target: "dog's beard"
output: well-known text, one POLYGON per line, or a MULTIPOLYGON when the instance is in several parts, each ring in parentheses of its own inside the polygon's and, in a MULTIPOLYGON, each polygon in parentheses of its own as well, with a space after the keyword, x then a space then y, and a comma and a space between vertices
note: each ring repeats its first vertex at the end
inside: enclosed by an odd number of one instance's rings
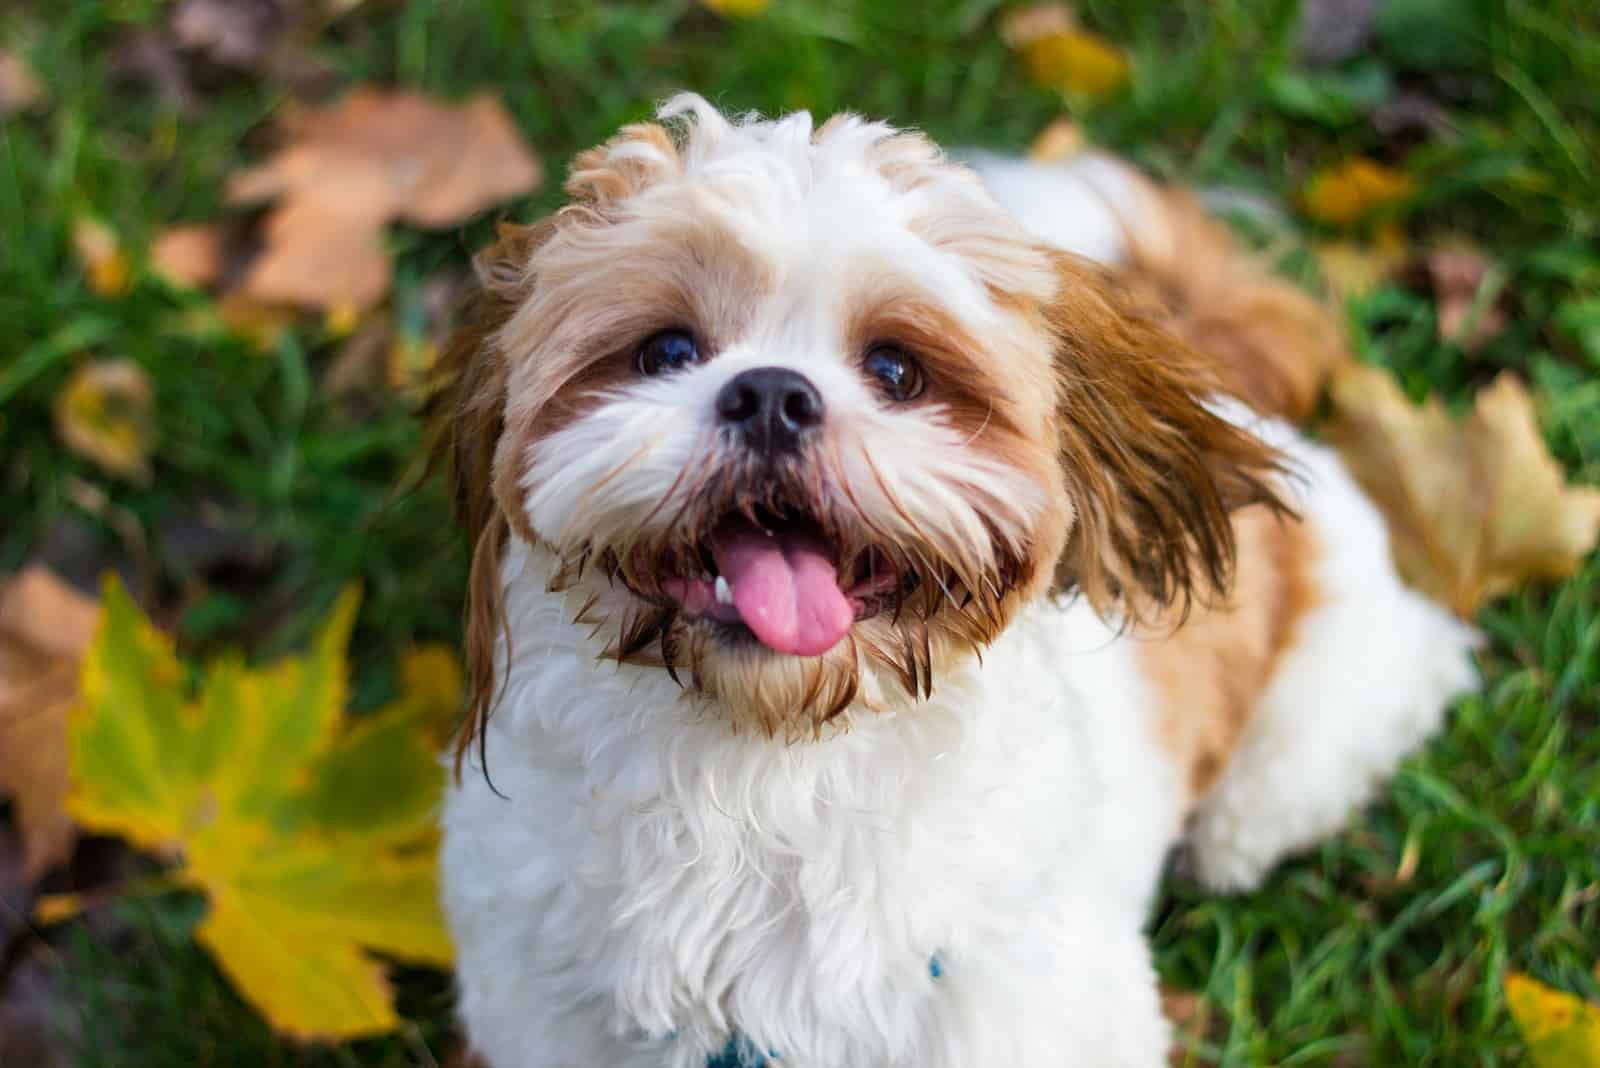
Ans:
POLYGON ((616 499, 638 500, 637 489, 624 489, 641 450, 607 471, 567 527, 576 533, 550 545, 559 560, 549 587, 572 595, 575 624, 593 630, 609 660, 661 669, 730 723, 793 739, 819 732, 868 691, 916 698, 931 694, 940 667, 987 644, 1005 625, 1032 567, 997 520, 1016 521, 1004 508, 987 513, 962 497, 935 494, 910 501, 866 449, 843 454, 820 446, 774 462, 754 459, 713 433, 647 505, 634 504, 624 516, 611 507, 616 499), (802 617, 794 628, 755 616, 774 606, 802 617), (931 513, 927 500, 960 501, 950 514, 931 513), (774 594, 748 588, 769 581, 794 587, 774 594))

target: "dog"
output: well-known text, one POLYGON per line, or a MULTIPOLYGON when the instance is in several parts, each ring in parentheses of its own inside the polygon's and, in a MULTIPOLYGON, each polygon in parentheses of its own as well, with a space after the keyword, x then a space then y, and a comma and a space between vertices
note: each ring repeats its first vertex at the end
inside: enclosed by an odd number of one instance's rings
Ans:
POLYGON ((474 698, 443 812, 443 901, 458 952, 460 1011, 471 1046, 492 1068, 1159 1066, 1171 1044, 1143 927, 1169 853, 1218 891, 1253 888, 1279 859, 1336 830, 1474 682, 1473 631, 1399 582, 1381 520, 1333 454, 1292 430, 1341 348, 1337 330, 1315 302, 1253 263, 1190 197, 1094 152, 1052 165, 981 156, 957 164, 922 136, 854 116, 729 117, 685 94, 574 161, 566 206, 535 226, 507 226, 479 263, 482 299, 443 357, 438 403, 458 508, 473 544, 466 635, 474 698))

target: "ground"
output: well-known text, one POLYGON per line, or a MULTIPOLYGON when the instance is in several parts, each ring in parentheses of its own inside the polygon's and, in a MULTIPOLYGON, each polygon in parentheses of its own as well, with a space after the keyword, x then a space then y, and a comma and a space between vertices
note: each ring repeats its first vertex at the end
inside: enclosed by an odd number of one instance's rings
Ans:
MULTIPOLYGON (((172 222, 220 215, 223 178, 266 146, 262 125, 288 93, 282 76, 253 73, 206 78, 187 109, 125 71, 129 35, 164 18, 164 0, 11 0, 0 14, 0 46, 26 56, 51 94, 46 111, 0 122, 0 574, 41 555, 77 578, 109 563, 145 580, 191 654, 239 644, 262 656, 294 647, 347 580, 361 579, 368 593, 356 639, 358 706, 381 701, 396 650, 417 639, 456 640, 464 569, 438 485, 401 486, 419 456, 419 424, 403 396, 333 400, 317 385, 340 345, 328 323, 301 325, 266 349, 186 327, 193 302, 143 278, 124 296, 99 296, 86 284, 70 238, 75 217, 100 216, 135 250, 172 222), (51 400, 83 355, 131 357, 148 371, 157 391, 155 477, 144 485, 106 477, 55 439, 51 400)), ((1577 481, 1600 480, 1600 9, 1585 0, 1499 6, 1489 0, 1388 0, 1360 51, 1341 58, 1334 30, 1361 30, 1374 4, 1344 0, 1312 4, 1324 21, 1308 43, 1294 4, 1219 0, 1084 0, 1080 19, 1131 55, 1129 86, 1100 103, 1070 101, 1089 138, 1129 154, 1163 176, 1232 192, 1289 272, 1313 282, 1316 243, 1369 240, 1360 227, 1336 235, 1296 212, 1297 196, 1314 170, 1358 154, 1404 168, 1417 188, 1388 234, 1418 248, 1447 237, 1471 242, 1493 261, 1506 328, 1472 353, 1440 339, 1428 283, 1401 277, 1350 299, 1347 324, 1360 357, 1395 370, 1414 398, 1435 390, 1455 405, 1507 367, 1532 383, 1547 443, 1577 481)), ((1482 1065, 1519 1063, 1523 1056, 1501 989, 1508 968, 1594 1000, 1600 993, 1600 566, 1593 558, 1574 578, 1500 601, 1482 610, 1484 691, 1455 707, 1448 731, 1403 767, 1383 803, 1355 817, 1347 833, 1280 871, 1256 894, 1220 900, 1173 876, 1151 924, 1161 973, 1188 1019, 1192 1065, 1482 1065)), ((425 280, 460 269, 500 216, 528 220, 555 205, 567 160, 677 88, 695 88, 729 109, 851 109, 921 127, 943 142, 1019 150, 1069 106, 1056 91, 1030 84, 1000 36, 994 1, 842 4, 777 0, 758 18, 728 21, 687 0, 650 4, 460 0, 450 3, 369 1, 324 28, 309 46, 332 84, 398 83, 454 98, 482 88, 501 96, 550 173, 533 198, 445 233, 395 229, 396 309, 419 309, 425 280)), ((397 979, 409 1025, 399 1036, 326 1049, 275 1040, 188 938, 199 902, 168 897, 115 905, 51 937, 47 986, 65 1000, 73 1063, 84 1066, 434 1065, 454 1051, 447 977, 410 971, 397 979)))

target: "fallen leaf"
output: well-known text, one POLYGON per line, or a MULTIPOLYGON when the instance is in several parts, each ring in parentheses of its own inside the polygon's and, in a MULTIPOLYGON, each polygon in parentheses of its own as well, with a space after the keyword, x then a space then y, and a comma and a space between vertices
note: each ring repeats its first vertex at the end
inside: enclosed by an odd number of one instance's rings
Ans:
POLYGON ((258 68, 283 38, 290 25, 291 4, 283 0, 179 0, 169 15, 169 27, 179 47, 199 54, 214 64, 239 70, 253 70, 258 68))
POLYGON ((1433 396, 1420 407, 1413 406, 1386 371, 1354 363, 1337 373, 1330 387, 1335 416, 1324 429, 1354 475, 1386 517, 1396 566, 1410 583, 1469 620, 1481 604, 1534 580, 1555 580, 1572 573, 1600 537, 1600 489, 1568 486, 1561 468, 1545 449, 1527 391, 1507 373, 1477 395, 1471 414, 1458 423, 1433 396))
POLYGON ((118 236, 109 226, 99 220, 85 216, 77 219, 73 227, 72 238, 74 249, 83 267, 89 288, 98 295, 105 297, 121 297, 131 288, 132 275, 131 264, 118 236))
POLYGON ((1028 150, 1028 158, 1039 162, 1055 162, 1071 158, 1081 152, 1086 145, 1086 137, 1081 127, 1070 119, 1060 118, 1053 121, 1035 137, 1028 150))
POLYGON ((1313 220, 1336 227, 1349 227, 1361 222, 1380 210, 1394 207, 1409 198, 1414 190, 1414 181, 1405 173, 1365 157, 1351 157, 1317 172, 1308 180, 1299 198, 1302 211, 1313 220))
POLYGON ((306 115, 297 122, 292 142, 263 165, 237 174, 228 182, 228 201, 238 204, 280 201, 265 223, 265 247, 245 277, 239 293, 256 301, 327 309, 345 306, 360 311, 377 303, 388 290, 392 267, 384 239, 384 225, 397 218, 428 228, 454 225, 500 201, 532 191, 540 181, 541 169, 498 100, 483 95, 458 105, 442 104, 418 93, 359 88, 333 107, 306 115))
POLYGON ((0 51, 0 120, 16 114, 36 110, 42 106, 45 100, 44 88, 27 65, 18 57, 8 52, 0 51))
POLYGON ((1498 300, 1499 288, 1504 279, 1494 271, 1492 262, 1480 251, 1468 245, 1458 243, 1431 251, 1422 262, 1431 283, 1437 306, 1437 330, 1440 340, 1458 345, 1466 352, 1473 352, 1499 334, 1506 326, 1506 315, 1498 300))
POLYGON ((110 359, 81 364, 54 399, 54 421, 57 434, 70 449, 112 474, 141 483, 149 480, 150 472, 148 458, 154 440, 153 389, 144 369, 129 359, 110 359))
POLYGON ((1343 238, 1314 244, 1314 252, 1323 281, 1333 299, 1339 303, 1368 295, 1399 272, 1412 258, 1404 232, 1396 223, 1386 223, 1375 228, 1370 239, 1343 238))
POLYGON ((1005 16, 1001 24, 1001 36, 1017 54, 1030 81, 1039 86, 1092 100, 1101 100, 1122 88, 1129 79, 1129 63, 1122 51, 1103 37, 1081 28, 1070 10, 1060 3, 1046 3, 1016 10, 1005 16))
POLYGON ((1528 1050, 1529 1057, 1534 1068, 1600 1068, 1600 1008, 1573 995, 1555 990, 1524 974, 1513 972, 1505 976, 1505 991, 1508 1007, 1528 1050))
POLYGON ((222 275, 226 259, 227 229, 219 224, 189 224, 172 227, 162 232, 152 244, 150 251, 151 268, 172 284, 185 288, 204 289, 216 284, 222 275))
POLYGON ((707 9, 723 17, 736 19, 751 18, 761 14, 770 6, 771 0, 701 0, 707 9))
POLYGON ((23 842, 23 875, 30 884, 69 856, 76 834, 64 804, 68 792, 67 712, 77 697, 80 660, 91 643, 99 612, 97 604, 37 565, 0 584, 0 795, 10 796, 23 842))
POLYGON ((175 860, 171 882, 205 893, 209 908, 195 935, 234 984, 276 1029, 299 1038, 337 1040, 392 1030, 399 1022, 383 970, 366 952, 444 967, 451 953, 437 906, 434 814, 444 780, 430 741, 417 723, 426 694, 359 718, 346 719, 346 648, 358 601, 353 591, 343 594, 306 654, 256 669, 228 657, 208 664, 192 698, 171 643, 141 615, 114 579, 103 588, 104 618, 85 663, 82 700, 69 725, 72 783, 68 807, 85 829, 123 836, 140 847, 175 860))
POLYGON ((461 662, 452 647, 438 643, 424 643, 411 648, 402 655, 399 666, 399 681, 402 700, 415 708, 416 720, 437 748, 441 748, 454 732, 465 694, 465 680, 461 662))

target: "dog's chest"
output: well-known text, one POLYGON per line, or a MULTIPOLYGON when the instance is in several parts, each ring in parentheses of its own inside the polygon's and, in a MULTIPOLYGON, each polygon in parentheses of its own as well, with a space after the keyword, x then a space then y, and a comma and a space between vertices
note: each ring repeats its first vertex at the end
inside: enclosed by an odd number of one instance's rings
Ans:
POLYGON ((457 938, 505 967, 530 970, 602 1007, 608 1030, 646 1048, 649 1062, 698 1067, 735 1032, 806 1063, 866 1063, 897 1043, 936 1033, 941 1000, 995 941, 1033 928, 1041 910, 1068 909, 1082 896, 1124 902, 1135 925, 1169 837, 1162 780, 1137 704, 1094 710, 1085 703, 1127 686, 1122 657, 1096 637, 1083 657, 1061 644, 1059 627, 1012 627, 967 677, 946 677, 932 699, 893 717, 863 718, 839 738, 789 747, 670 717, 677 694, 542 648, 514 668, 487 746, 500 799, 470 773, 447 807, 446 884, 457 938))

